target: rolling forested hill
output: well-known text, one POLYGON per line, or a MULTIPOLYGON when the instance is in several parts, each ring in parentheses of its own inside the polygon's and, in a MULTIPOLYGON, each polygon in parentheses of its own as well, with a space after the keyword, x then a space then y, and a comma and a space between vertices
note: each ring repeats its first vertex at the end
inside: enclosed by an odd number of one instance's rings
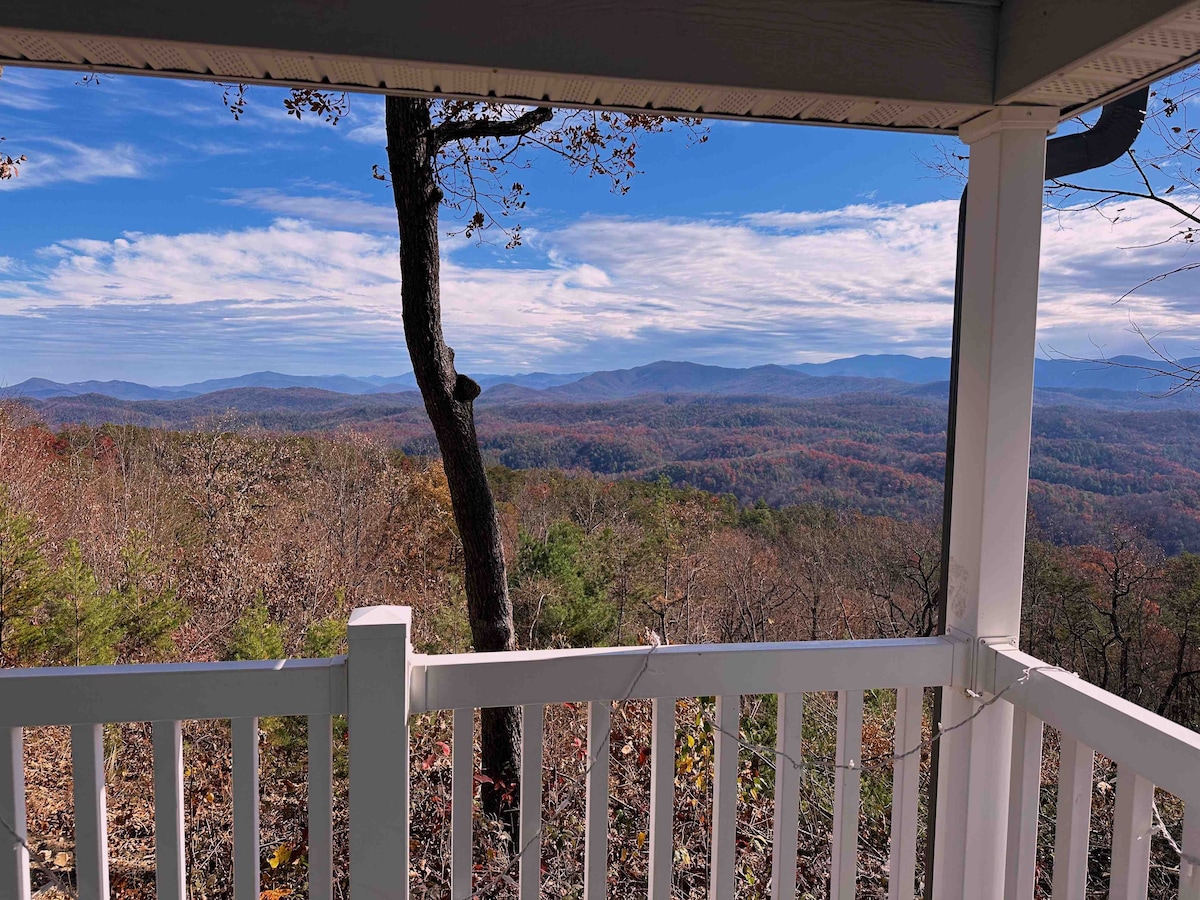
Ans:
MULTIPOLYGON (((775 507, 809 503, 913 519, 935 518, 940 513, 945 445, 946 397, 944 384, 912 386, 898 381, 797 375, 821 388, 808 396, 726 395, 736 382, 717 372, 707 394, 633 390, 646 376, 604 377, 604 394, 621 393, 620 399, 587 400, 577 383, 540 390, 504 383, 485 392, 479 403, 478 426, 485 453, 493 462, 512 468, 551 468, 672 482, 775 507), (832 389, 846 384, 875 389, 851 393, 832 389)), ((1064 405, 1057 391, 1038 391, 1031 468, 1033 509, 1043 532, 1057 541, 1082 544, 1112 517, 1135 524, 1171 554, 1200 547, 1200 411, 1153 408, 1143 411, 1106 407, 1101 399, 1064 405)), ((208 425, 255 427, 273 431, 325 433, 347 428, 365 431, 410 454, 435 455, 436 449, 419 395, 413 392, 350 395, 310 388, 242 388, 171 400, 121 401, 94 394, 27 401, 50 425, 121 423, 182 429, 208 425)), ((737 370, 761 385, 779 374, 771 371, 737 370)))

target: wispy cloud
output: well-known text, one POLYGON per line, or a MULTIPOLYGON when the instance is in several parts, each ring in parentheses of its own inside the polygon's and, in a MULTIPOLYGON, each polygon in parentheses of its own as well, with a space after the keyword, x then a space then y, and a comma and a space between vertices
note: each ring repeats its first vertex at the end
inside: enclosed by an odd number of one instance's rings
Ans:
MULTIPOLYGON (((480 369, 582 369, 631 365, 667 357, 732 364, 826 358, 860 352, 949 353, 956 204, 942 201, 909 206, 860 204, 839 210, 684 220, 590 217, 538 235, 505 265, 453 252, 442 260, 442 298, 448 335, 464 366, 480 369)), ((130 234, 113 241, 77 240, 57 243, 0 277, 3 357, 47 375, 112 376, 115 367, 142 365, 146 371, 121 371, 122 376, 169 381, 262 367, 367 373, 392 368, 404 356, 396 237, 365 229, 386 211, 355 197, 298 197, 262 190, 234 198, 263 209, 304 214, 261 228, 174 235, 130 234), (105 361, 88 362, 89 348, 105 347, 105 361)), ((1180 275, 1115 304, 1123 289, 1189 258, 1189 247, 1172 245, 1130 251, 1172 227, 1171 217, 1152 204, 1128 204, 1118 227, 1093 214, 1046 221, 1040 319, 1042 343, 1070 352, 1137 350, 1129 318, 1151 329, 1174 328, 1177 339, 1200 341, 1200 305, 1193 276, 1180 275)))
POLYGON ((18 67, 0 67, 0 106, 24 112, 31 111, 42 111, 56 108, 58 104, 52 98, 52 92, 45 79, 41 78, 39 73, 18 67))
POLYGON ((275 189, 263 188, 234 191, 231 197, 223 202, 233 205, 252 207, 269 213, 326 225, 382 231, 395 231, 397 227, 395 208, 369 202, 364 195, 343 192, 341 196, 319 195, 294 195, 275 189))
POLYGON ((91 146, 55 138, 39 138, 22 143, 22 151, 30 158, 21 166, 19 177, 0 182, 0 191, 44 186, 64 182, 84 183, 113 178, 145 178, 152 163, 145 152, 130 144, 118 143, 105 146, 91 146))

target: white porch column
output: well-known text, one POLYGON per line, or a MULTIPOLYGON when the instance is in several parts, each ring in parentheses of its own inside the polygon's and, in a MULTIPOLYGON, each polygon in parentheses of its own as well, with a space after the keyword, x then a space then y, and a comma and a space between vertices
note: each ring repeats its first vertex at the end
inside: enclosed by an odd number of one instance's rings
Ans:
MULTIPOLYGON (((960 128, 960 136, 970 147, 969 188, 966 217, 950 546, 947 633, 963 641, 968 658, 981 639, 1019 634, 1029 458, 1038 278, 1046 138, 1057 122, 1057 111, 1040 108, 1002 108, 987 113, 960 128)), ((944 691, 941 724, 950 731, 941 739, 933 873, 933 896, 938 900, 999 900, 1003 894, 1012 733, 1012 707, 1000 702, 972 719, 980 704, 959 687, 944 691)))

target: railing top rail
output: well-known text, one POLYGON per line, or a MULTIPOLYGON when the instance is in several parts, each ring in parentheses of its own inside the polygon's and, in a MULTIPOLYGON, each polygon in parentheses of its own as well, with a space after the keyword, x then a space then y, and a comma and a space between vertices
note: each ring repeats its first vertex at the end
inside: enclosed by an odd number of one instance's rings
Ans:
POLYGON ((950 684, 953 668, 954 642, 937 637, 888 640, 650 646, 427 656, 417 654, 413 661, 411 711, 587 701, 846 690, 950 684))
POLYGON ((226 718, 286 715, 339 715, 346 712, 346 658, 341 656, 327 659, 292 659, 259 661, 13 669, 0 670, 0 727, 34 726, 226 718))
POLYGON ((993 645, 986 651, 994 654, 994 680, 986 687, 993 693, 1003 691, 1005 699, 1121 765, 1126 765, 1160 787, 1189 803, 1200 803, 1200 734, 1091 684, 1075 674, 1051 667, 1042 661, 1009 645, 993 645))

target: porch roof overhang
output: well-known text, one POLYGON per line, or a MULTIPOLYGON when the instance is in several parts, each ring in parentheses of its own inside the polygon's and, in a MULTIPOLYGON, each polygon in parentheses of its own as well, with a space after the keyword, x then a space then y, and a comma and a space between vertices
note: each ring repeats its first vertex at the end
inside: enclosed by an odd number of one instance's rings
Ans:
POLYGON ((371 92, 503 100, 511 102, 946 133, 996 105, 1053 106, 1066 119, 1200 59, 1200 3, 1195 0, 748 0, 613 0, 604 4, 590 0, 461 0, 453 5, 403 0, 211 0, 202 4, 157 0, 41 0, 0 4, 0 63, 371 92))

